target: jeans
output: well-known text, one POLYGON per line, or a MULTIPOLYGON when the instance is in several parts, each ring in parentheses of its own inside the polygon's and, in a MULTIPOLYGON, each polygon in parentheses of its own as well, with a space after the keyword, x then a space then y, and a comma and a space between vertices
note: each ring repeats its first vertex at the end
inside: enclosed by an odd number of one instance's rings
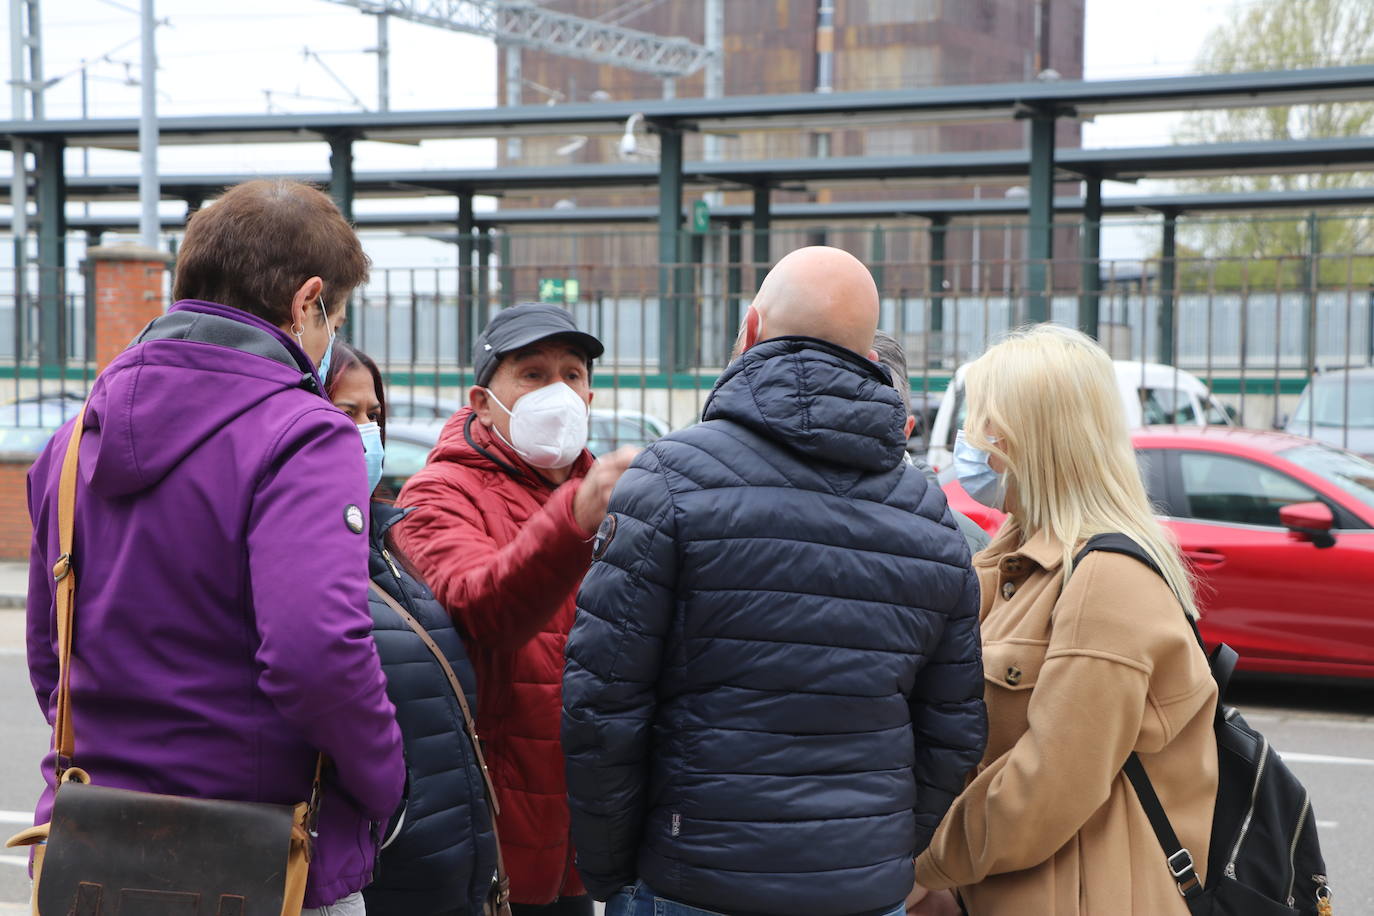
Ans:
POLYGON ((351 894, 331 904, 316 908, 304 909, 301 916, 365 916, 364 898, 360 892, 351 894))
MULTIPOLYGON (((660 897, 641 881, 624 888, 605 903, 605 916, 729 916, 717 911, 703 909, 660 897)), ((884 916, 905 916, 906 911, 904 901, 884 916)))

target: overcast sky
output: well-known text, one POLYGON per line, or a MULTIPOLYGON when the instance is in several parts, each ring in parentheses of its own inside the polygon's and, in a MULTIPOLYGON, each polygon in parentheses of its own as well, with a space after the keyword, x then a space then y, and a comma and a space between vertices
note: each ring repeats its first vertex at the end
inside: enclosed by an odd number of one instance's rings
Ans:
MULTIPOLYGON (((159 111, 168 115, 278 111, 295 112, 374 108, 377 101, 376 56, 367 52, 376 42, 375 18, 325 0, 235 0, 234 4, 199 0, 158 0, 156 12, 170 23, 159 31, 159 111)), ((139 33, 138 0, 48 0, 42 4, 45 76, 62 79, 46 93, 48 118, 80 117, 82 108, 81 62, 88 61, 87 104, 91 117, 132 116, 138 114, 139 33)), ((1190 73, 1208 33, 1230 15, 1238 0, 1156 0, 1149 4, 1109 0, 1087 0, 1085 75, 1091 80, 1190 73)), ((481 107, 496 103, 495 45, 484 39, 392 20, 391 107, 419 109, 481 107)), ((322 143, 270 146, 164 147, 160 154, 162 172, 324 170, 328 151, 322 143)), ((360 142, 355 152, 357 169, 429 167, 482 167, 495 161, 493 140, 429 142, 419 147, 360 142)), ((1102 118, 1084 126, 1084 145, 1101 147, 1165 144, 1171 139, 1175 115, 1102 118)), ((137 154, 93 150, 89 164, 93 172, 133 174, 138 170, 137 154)), ((358 209, 394 209, 395 204, 361 202, 358 209)), ((80 155, 73 152, 68 173, 81 171, 80 155)), ((770 8, 772 0, 730 0, 770 8)), ((3 43, 5 75, 9 74, 8 42, 3 43)), ((5 93, 0 110, 9 110, 9 96, 5 93)))

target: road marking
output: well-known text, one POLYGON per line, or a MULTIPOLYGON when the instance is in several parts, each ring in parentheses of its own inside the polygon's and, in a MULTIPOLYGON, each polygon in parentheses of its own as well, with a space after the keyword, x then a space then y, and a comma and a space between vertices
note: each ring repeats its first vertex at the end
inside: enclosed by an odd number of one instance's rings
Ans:
POLYGON ((1339 827, 1339 823, 1335 821, 1316 820, 1316 826, 1320 829, 1334 829, 1339 827))
POLYGON ((1310 763, 1367 766, 1374 766, 1374 759, 1328 755, 1284 752, 1280 751, 1280 755, 1284 761, 1292 763, 1310 763))
POLYGON ((16 823, 33 824, 33 811, 0 810, 0 823, 16 823))
POLYGON ((14 866, 18 866, 26 868, 29 866, 29 855, 17 856, 6 854, 0 854, 0 863, 14 866))

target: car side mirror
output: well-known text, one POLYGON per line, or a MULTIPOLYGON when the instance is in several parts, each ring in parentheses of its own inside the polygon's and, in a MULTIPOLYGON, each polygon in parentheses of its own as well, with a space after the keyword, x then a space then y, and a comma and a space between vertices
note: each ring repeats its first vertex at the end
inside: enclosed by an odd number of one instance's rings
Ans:
POLYGON ((1299 541, 1309 542, 1319 549, 1333 547, 1337 541, 1332 533, 1335 521, 1334 515, 1330 507, 1323 502, 1313 501, 1288 505, 1280 508, 1279 515, 1281 524, 1288 529, 1292 538, 1299 541))

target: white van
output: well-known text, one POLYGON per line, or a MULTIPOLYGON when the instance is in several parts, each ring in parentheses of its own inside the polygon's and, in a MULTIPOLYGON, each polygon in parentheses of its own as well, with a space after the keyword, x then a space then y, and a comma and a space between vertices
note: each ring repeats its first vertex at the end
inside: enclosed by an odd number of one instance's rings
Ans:
MULTIPOLYGON (((1129 428, 1172 424, 1192 426, 1218 425, 1229 426, 1234 423, 1225 408, 1212 396, 1204 383, 1189 372, 1162 364, 1114 360, 1118 385, 1129 428)), ((965 422, 967 410, 963 387, 967 364, 958 368, 951 383, 945 391, 932 425, 926 460, 938 471, 951 463, 955 435, 965 422)))

